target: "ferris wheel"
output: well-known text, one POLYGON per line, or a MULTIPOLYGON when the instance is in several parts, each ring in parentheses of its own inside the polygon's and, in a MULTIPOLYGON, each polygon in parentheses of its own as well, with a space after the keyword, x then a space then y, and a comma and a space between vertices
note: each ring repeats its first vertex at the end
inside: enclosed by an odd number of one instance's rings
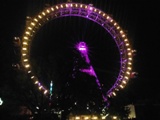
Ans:
MULTIPOLYGON (((103 97, 106 102, 108 97, 109 98, 116 96, 116 93, 120 90, 124 88, 128 82, 131 76, 132 72, 133 52, 132 47, 125 33, 119 25, 113 18, 103 11, 95 7, 91 4, 86 4, 70 2, 66 2, 68 3, 63 3, 51 6, 46 8, 30 20, 26 27, 22 40, 21 57, 22 64, 29 75, 31 79, 38 88, 39 90, 45 94, 49 94, 49 89, 43 85, 42 84, 39 80, 36 74, 34 73, 30 58, 31 50, 31 45, 34 38, 34 37, 40 28, 41 29, 43 25, 44 25, 52 20, 55 20, 60 19, 66 17, 79 17, 87 20, 97 24, 107 32, 105 33, 109 33, 112 38, 112 39, 117 47, 119 54, 120 58, 119 63, 120 65, 118 74, 114 83, 106 92, 103 96, 103 97)), ((101 83, 100 83, 97 75, 93 68, 95 67, 91 65, 90 64, 90 69, 86 70, 87 69, 81 69, 82 72, 85 72, 92 75, 96 77, 97 84, 100 90, 101 88, 101 83), (92 71, 92 73, 87 71, 92 71)), ((83 44, 83 46, 80 50, 80 54, 84 57, 85 57, 87 63, 91 63, 89 59, 88 54, 84 54, 84 51, 87 49, 84 47, 86 43, 84 42, 79 44, 83 44)))

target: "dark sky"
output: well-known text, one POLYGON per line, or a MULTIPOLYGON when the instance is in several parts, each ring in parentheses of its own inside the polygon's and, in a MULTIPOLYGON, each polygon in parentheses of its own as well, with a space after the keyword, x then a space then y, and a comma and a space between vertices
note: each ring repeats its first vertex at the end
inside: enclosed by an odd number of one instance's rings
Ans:
MULTIPOLYGON (((117 21, 122 28, 127 31, 128 37, 131 41, 133 47, 137 52, 134 58, 134 63, 133 65, 134 71, 138 72, 138 76, 134 79, 128 83, 128 85, 125 90, 125 94, 129 94, 129 97, 138 101, 145 100, 147 99, 160 104, 159 83, 159 42, 160 20, 159 15, 160 15, 158 3, 156 0, 149 1, 143 0, 81 0, 73 0, 73 2, 80 2, 88 4, 91 3, 96 7, 102 10, 111 15, 114 20, 117 21)), ((24 29, 26 15, 30 15, 30 16, 34 15, 43 9, 45 3, 54 4, 64 2, 61 0, 57 1, 45 0, 1 0, 0 3, 0 8, 1 12, 0 23, 0 61, 2 66, 0 70, 3 77, 2 78, 2 84, 4 80, 9 78, 5 76, 7 72, 6 72, 10 67, 13 61, 12 50, 13 50, 12 46, 13 36, 22 36, 24 29)), ((85 28, 79 26, 81 29, 74 31, 73 36, 74 39, 81 40, 83 37, 90 40, 87 41, 90 46, 93 53, 92 58, 94 60, 94 55, 98 57, 99 54, 106 54, 96 50, 102 46, 102 49, 107 50, 103 44, 104 40, 92 42, 92 38, 94 37, 98 39, 98 35, 99 35, 101 35, 101 39, 104 39, 103 31, 94 24, 88 22, 88 26, 86 25, 87 21, 85 20, 81 20, 87 29, 97 27, 98 30, 93 32, 99 32, 99 34, 97 35, 93 36, 89 33, 84 37, 85 32, 82 30, 85 28), (82 37, 81 32, 84 32, 82 37)), ((102 60, 102 64, 100 64, 101 56, 99 56, 99 59, 94 61, 97 69, 102 69, 103 70, 104 60, 102 60)), ((44 49, 48 48, 47 39, 45 44, 44 40, 40 42, 44 43, 38 47, 43 47, 42 45, 44 44, 44 49)), ((65 21, 65 19, 55 21, 55 24, 59 25, 65 21)), ((69 45, 73 45, 75 41, 71 40, 63 43, 69 45)), ((110 57, 108 63, 114 57, 107 53, 110 57)), ((72 26, 72 31, 68 31, 70 36, 72 33, 74 28, 72 26)), ((113 53, 113 50, 109 44, 106 48, 110 48, 113 53)), ((58 35, 60 34, 60 30, 57 28, 58 35)), ((63 39, 59 36, 56 36, 57 39, 63 39)), ((65 30, 69 26, 65 25, 65 30)), ((115 67, 116 61, 115 59, 115 64, 111 66, 115 67)), ((115 68, 108 68, 112 70, 115 68)), ((67 35, 64 32, 63 35, 67 35)), ((54 32, 56 30, 53 28, 54 32)), ((42 56, 46 53, 42 54, 42 56)), ((104 59, 107 60, 107 58, 104 59)), ((114 75, 114 73, 111 74, 114 75)))

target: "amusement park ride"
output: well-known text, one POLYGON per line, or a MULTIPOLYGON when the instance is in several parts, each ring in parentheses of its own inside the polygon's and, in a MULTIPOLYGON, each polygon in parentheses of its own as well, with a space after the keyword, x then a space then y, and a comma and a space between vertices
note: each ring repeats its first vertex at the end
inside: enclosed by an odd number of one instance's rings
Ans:
MULTIPOLYGON (((126 85, 130 79, 135 77, 135 72, 132 71, 133 57, 135 50, 134 51, 126 34, 115 20, 109 15, 103 11, 95 7, 91 4, 76 3, 71 1, 72 0, 68 0, 68 2, 57 4, 46 8, 33 17, 27 24, 22 38, 20 39, 16 37, 15 40, 16 42, 20 40, 21 40, 21 62, 24 69, 30 77, 30 78, 33 82, 44 95, 49 96, 49 99, 52 99, 53 91, 53 87, 54 81, 51 80, 49 84, 50 84, 50 88, 49 89, 47 88, 40 82, 38 77, 33 70, 30 59, 30 52, 32 41, 38 30, 41 28, 50 21, 60 18, 65 17, 73 17, 71 16, 83 18, 93 22, 97 24, 101 27, 105 29, 106 32, 110 34, 118 49, 120 58, 120 68, 119 73, 114 84, 105 93, 101 91, 103 100, 106 104, 105 103, 106 107, 109 107, 109 98, 111 98, 115 97, 118 92, 122 89, 124 89, 126 85)), ((78 70, 80 72, 85 73, 95 78, 96 83, 99 90, 102 91, 102 85, 96 72, 94 69, 94 67, 91 63, 88 53, 88 48, 89 50, 87 43, 84 41, 79 41, 81 42, 77 42, 73 48, 77 50, 82 59, 84 60, 87 65, 87 67, 83 67, 78 70)))

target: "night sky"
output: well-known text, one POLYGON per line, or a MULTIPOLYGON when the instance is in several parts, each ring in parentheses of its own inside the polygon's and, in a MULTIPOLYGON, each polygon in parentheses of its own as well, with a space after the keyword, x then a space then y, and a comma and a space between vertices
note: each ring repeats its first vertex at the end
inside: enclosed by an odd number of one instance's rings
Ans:
MULTIPOLYGON (((91 3, 97 8, 98 8, 112 16, 113 19, 126 31, 129 38, 133 47, 137 52, 134 57, 133 66, 133 71, 137 72, 138 76, 130 81, 123 92, 126 96, 130 98, 130 102, 137 104, 143 101, 149 101, 160 104, 159 83, 159 43, 160 19, 159 17, 160 13, 158 1, 152 0, 153 1, 139 0, 73 0, 73 2, 80 2, 88 4, 91 3)), ((118 56, 116 47, 114 43, 106 32, 98 25, 85 19, 79 18, 61 18, 49 23, 40 30, 36 36, 35 41, 33 41, 33 51, 32 55, 34 59, 38 61, 37 64, 48 67, 54 66, 53 61, 49 61, 49 56, 56 57, 50 59, 60 62, 57 64, 62 66, 54 68, 58 71, 57 80, 65 77, 59 78, 62 74, 67 74, 65 71, 71 70, 70 65, 72 66, 72 61, 70 61, 74 55, 73 54, 73 45, 78 41, 82 40, 86 41, 90 48, 90 52, 89 56, 98 75, 103 79, 113 79, 110 81, 103 82, 108 88, 115 78, 118 70, 118 62, 119 56, 118 56), (43 65, 40 62, 45 61, 43 65), (61 29, 63 25, 63 30, 61 29), (51 64, 47 63, 51 62, 51 64)), ((1 64, 0 73, 0 83, 1 81, 0 87, 2 88, 3 84, 10 79, 10 72, 12 68, 12 64, 16 61, 13 53, 14 49, 13 44, 13 37, 16 36, 22 37, 24 31, 25 23, 26 16, 33 16, 35 15, 44 8, 44 4, 47 3, 52 5, 63 2, 63 0, 21 0, 0 0, 0 7, 1 13, 0 22, 0 60, 1 64)), ((40 76, 43 78, 47 78, 44 72, 44 76, 40 76)), ((42 70, 42 72, 46 70, 42 70)))

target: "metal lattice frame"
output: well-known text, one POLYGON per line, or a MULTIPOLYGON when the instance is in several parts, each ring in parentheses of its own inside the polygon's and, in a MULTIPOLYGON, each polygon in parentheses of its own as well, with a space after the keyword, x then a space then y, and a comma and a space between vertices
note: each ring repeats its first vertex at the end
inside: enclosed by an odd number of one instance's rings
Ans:
POLYGON ((29 53, 30 55, 30 45, 34 35, 35 35, 38 29, 49 21, 58 18, 62 17, 73 16, 82 17, 90 20, 98 24, 102 27, 111 35, 117 46, 119 50, 120 56, 120 71, 116 81, 112 87, 106 92, 106 96, 109 97, 116 96, 116 91, 119 91, 120 88, 124 88, 130 78, 131 73, 132 69, 132 51, 131 46, 128 39, 126 35, 119 25, 107 14, 99 9, 96 8, 91 5, 93 4, 85 5, 87 4, 75 3, 61 3, 63 4, 58 4, 45 9, 36 16, 27 24, 25 32, 22 39, 22 47, 21 51, 22 55, 22 63, 24 67, 30 75, 34 82, 39 88, 41 90, 46 94, 48 93, 48 90, 43 86, 41 84, 38 80, 38 79, 31 70, 32 70, 32 66, 30 64, 29 53))

